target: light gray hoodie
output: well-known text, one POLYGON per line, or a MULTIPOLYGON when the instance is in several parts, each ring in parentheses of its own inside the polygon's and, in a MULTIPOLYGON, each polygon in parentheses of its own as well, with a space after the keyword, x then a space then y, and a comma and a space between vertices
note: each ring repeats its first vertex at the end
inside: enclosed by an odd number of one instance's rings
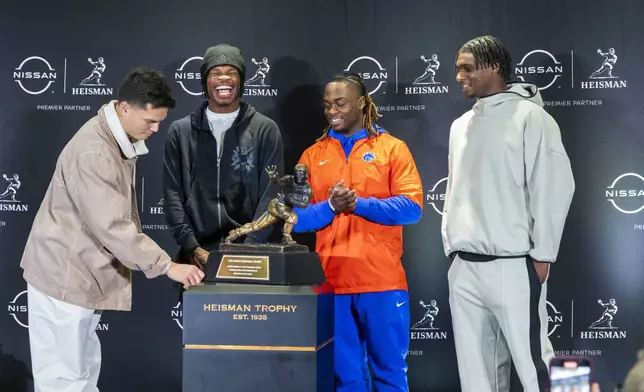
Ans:
POLYGON ((570 163, 562 142, 559 128, 556 122, 543 108, 543 102, 536 85, 520 83, 510 85, 505 92, 478 99, 473 108, 452 123, 449 141, 449 170, 442 225, 443 246, 447 256, 459 251, 491 256, 531 256, 535 261, 554 262, 557 258, 564 225, 575 189, 575 185, 570 163))

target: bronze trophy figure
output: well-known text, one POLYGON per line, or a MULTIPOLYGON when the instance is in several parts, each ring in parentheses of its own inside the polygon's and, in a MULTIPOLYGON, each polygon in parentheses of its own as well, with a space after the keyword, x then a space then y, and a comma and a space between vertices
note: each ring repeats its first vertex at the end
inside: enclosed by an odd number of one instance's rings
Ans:
POLYGON ((303 164, 297 164, 295 167, 294 175, 286 175, 280 178, 279 177, 275 166, 270 166, 265 169, 268 174, 270 180, 278 185, 281 189, 276 198, 270 201, 267 210, 259 218, 236 229, 230 231, 228 236, 224 239, 224 243, 229 244, 234 242, 237 238, 262 229, 276 223, 281 219, 285 222, 283 227, 282 236, 282 243, 288 245, 296 245, 297 243, 291 236, 292 231, 298 219, 297 214, 293 211, 293 207, 306 208, 312 199, 312 191, 311 186, 307 183, 308 175, 308 167, 303 164))
POLYGON ((308 180, 309 168, 303 164, 297 164, 294 169, 294 174, 280 177, 274 165, 265 168, 271 183, 276 184, 280 189, 275 198, 270 201, 265 212, 255 220, 229 232, 228 236, 219 244, 218 249, 210 253, 209 262, 205 265, 206 273, 205 282, 282 285, 318 285, 325 281, 325 277, 318 254, 310 251, 308 245, 298 244, 290 235, 299 219, 294 207, 306 208, 313 199, 313 192, 308 180), (234 242, 241 237, 263 229, 280 221, 284 221, 281 239, 278 243, 244 243, 234 242))

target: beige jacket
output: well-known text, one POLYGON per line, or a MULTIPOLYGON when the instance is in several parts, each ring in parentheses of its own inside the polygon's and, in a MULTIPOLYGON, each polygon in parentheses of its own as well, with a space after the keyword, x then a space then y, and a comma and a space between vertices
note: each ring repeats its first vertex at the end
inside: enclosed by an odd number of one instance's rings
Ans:
POLYGON ((117 117, 113 101, 98 110, 98 115, 88 121, 67 144, 58 159, 52 179, 32 226, 21 261, 24 279, 35 288, 56 299, 90 309, 130 310, 132 301, 131 270, 142 270, 149 279, 167 272, 171 261, 169 255, 147 236, 142 234, 137 208, 135 188, 135 166, 138 155, 148 153, 142 140, 134 144, 130 142, 117 117))

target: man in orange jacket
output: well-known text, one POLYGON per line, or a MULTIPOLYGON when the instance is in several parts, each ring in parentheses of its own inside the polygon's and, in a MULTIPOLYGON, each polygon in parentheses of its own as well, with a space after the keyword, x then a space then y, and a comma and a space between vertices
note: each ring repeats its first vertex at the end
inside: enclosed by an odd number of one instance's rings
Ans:
POLYGON ((375 120, 380 116, 361 78, 354 73, 341 72, 326 86, 324 98, 324 112, 329 123, 320 139, 304 152, 299 163, 308 165, 313 193, 312 204, 304 209, 295 208, 298 219, 294 232, 316 231, 316 251, 319 255, 329 284, 333 286, 336 295, 335 306, 335 358, 336 392, 362 392, 371 391, 369 383, 379 392, 408 391, 406 356, 409 344, 409 310, 406 275, 401 263, 403 225, 416 223, 422 215, 422 184, 413 158, 405 143, 375 124, 375 120), (370 366, 373 380, 362 369, 366 360, 370 366))

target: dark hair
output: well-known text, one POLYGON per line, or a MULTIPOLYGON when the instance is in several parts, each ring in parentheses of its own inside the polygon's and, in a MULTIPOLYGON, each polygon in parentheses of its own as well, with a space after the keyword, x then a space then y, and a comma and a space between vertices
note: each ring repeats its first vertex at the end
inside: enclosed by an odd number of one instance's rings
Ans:
MULTIPOLYGON (((360 76, 354 73, 346 71, 343 71, 336 74, 329 83, 336 82, 343 82, 349 84, 353 84, 358 88, 360 96, 365 97, 365 106, 363 109, 363 125, 369 136, 376 136, 377 132, 374 128, 377 123, 377 119, 383 117, 378 112, 375 104, 372 100, 367 90, 363 80, 360 76)), ((330 124, 327 124, 321 137, 316 140, 320 141, 326 138, 330 129, 330 124)))
POLYGON ((144 108, 149 104, 154 108, 162 108, 175 109, 175 101, 172 96, 172 92, 162 72, 151 68, 137 68, 130 71, 123 79, 118 89, 116 99, 120 102, 126 102, 129 104, 144 108))
POLYGON ((511 68, 511 57, 507 49, 499 39, 490 35, 480 36, 465 43, 459 51, 457 55, 461 53, 471 53, 475 60, 477 69, 498 66, 499 68, 499 74, 506 83, 510 80, 511 68))

